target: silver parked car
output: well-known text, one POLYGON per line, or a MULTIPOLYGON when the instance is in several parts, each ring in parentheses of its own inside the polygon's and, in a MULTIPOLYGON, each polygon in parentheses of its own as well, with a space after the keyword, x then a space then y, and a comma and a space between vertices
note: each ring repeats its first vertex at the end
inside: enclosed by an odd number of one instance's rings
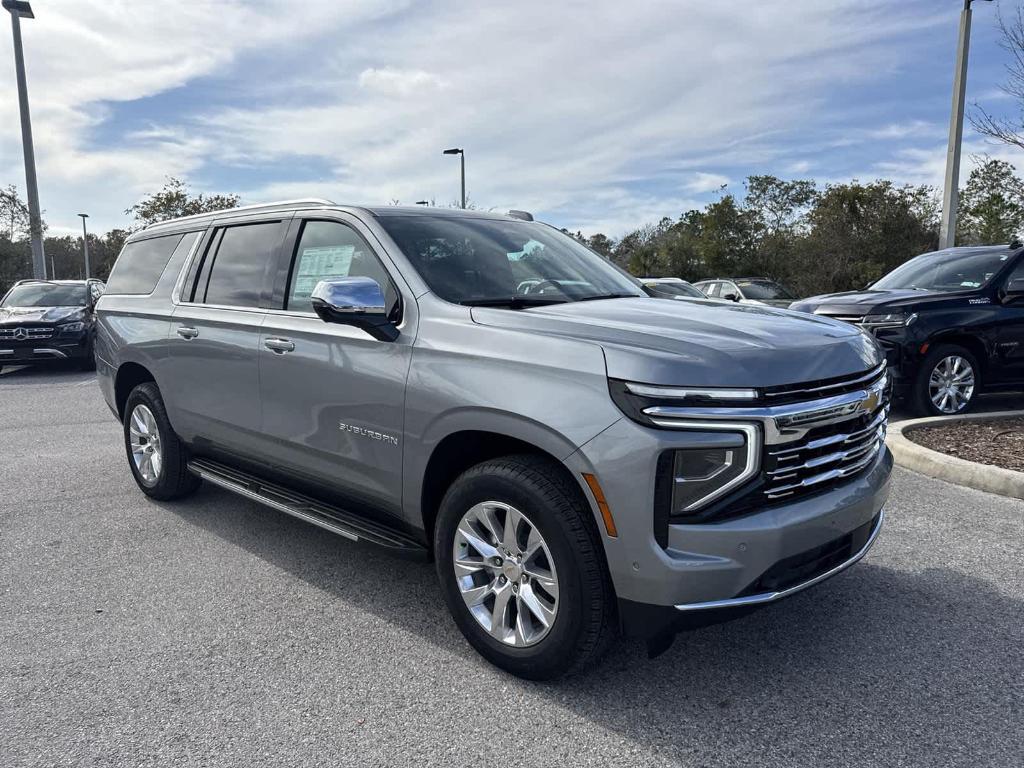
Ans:
POLYGON ((863 557, 880 530, 892 460, 884 444, 889 390, 884 358, 873 338, 842 322, 787 311, 717 302, 659 301, 646 297, 631 277, 551 226, 496 214, 416 208, 362 208, 305 200, 193 216, 148 227, 129 238, 99 302, 96 348, 100 387, 123 428, 128 465, 142 492, 161 501, 186 497, 204 480, 345 537, 434 560, 446 607, 469 642, 488 660, 522 677, 548 679, 591 663, 618 631, 645 638, 656 653, 682 628, 722 620, 820 583, 863 557))

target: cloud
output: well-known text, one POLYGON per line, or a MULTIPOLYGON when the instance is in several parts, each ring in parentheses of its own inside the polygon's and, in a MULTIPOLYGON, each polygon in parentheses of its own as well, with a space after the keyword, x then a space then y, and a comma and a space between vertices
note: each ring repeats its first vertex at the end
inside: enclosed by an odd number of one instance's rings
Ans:
MULTIPOLYGON (((463 5, 308 0, 299 6, 280 0, 227 0, 166 4, 91 0, 77 4, 48 4, 24 25, 43 201, 53 227, 89 202, 95 226, 121 225, 123 209, 169 174, 186 175, 200 189, 240 193, 249 201, 313 194, 348 202, 433 199, 445 204, 458 196, 458 161, 439 153, 445 146, 465 146, 470 198, 491 208, 523 208, 570 228, 604 227, 610 236, 712 198, 720 185, 751 173, 836 171, 837 146, 850 134, 860 138, 845 145, 857 149, 870 129, 890 133, 874 142, 919 141, 930 119, 892 113, 884 123, 864 114, 851 121, 843 90, 878 86, 903 66, 919 66, 937 25, 955 23, 955 13, 936 12, 927 0, 882 7, 853 0, 687 5, 685 25, 678 5, 576 2, 463 5)), ((0 179, 20 179, 20 142, 11 131, 0 137, 0 179)), ((0 104, 2 124, 17 125, 13 99, 0 104)), ((11 58, 0 35, 0 78, 11 58)), ((913 171, 914 160, 893 155, 913 171)))
POLYGON ((420 70, 401 70, 385 67, 364 69, 359 75, 358 80, 360 87, 387 95, 407 96, 411 94, 441 89, 447 86, 445 81, 436 75, 420 70))

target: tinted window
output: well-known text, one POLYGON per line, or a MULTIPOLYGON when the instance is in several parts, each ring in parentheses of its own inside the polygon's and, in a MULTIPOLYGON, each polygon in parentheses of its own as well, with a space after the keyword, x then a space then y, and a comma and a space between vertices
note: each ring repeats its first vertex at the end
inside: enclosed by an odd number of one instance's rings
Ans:
POLYGON ((785 300, 794 298, 790 293, 781 286, 771 281, 765 280, 754 280, 750 281, 741 281, 738 284, 742 291, 744 298, 758 300, 785 300))
POLYGON ((456 216, 384 215, 378 219, 433 291, 442 298, 456 303, 525 306, 532 304, 559 303, 603 296, 645 296, 632 279, 575 240, 546 225, 532 222, 498 220, 456 216))
POLYGON ((695 298, 704 298, 704 295, 694 287, 686 283, 666 282, 648 282, 644 284, 657 294, 668 296, 677 296, 695 298))
POLYGON ((1022 259, 1014 269, 1007 279, 1006 289, 1016 292, 1024 291, 1024 259, 1022 259))
POLYGON ((1006 265, 1012 254, 1007 248, 980 251, 972 249, 964 251, 956 250, 936 252, 919 256, 898 267, 873 285, 872 289, 912 289, 944 292, 974 290, 985 284, 1006 265))
POLYGON ((309 297, 317 283, 324 280, 352 277, 369 277, 377 281, 383 290, 389 307, 393 305, 397 295, 383 266, 358 234, 348 226, 336 222, 318 221, 308 221, 304 225, 293 263, 286 308, 290 310, 313 312, 309 297))
POLYGON ((224 229, 215 254, 203 302, 209 304, 255 307, 259 305, 264 283, 264 275, 277 244, 280 222, 273 222, 229 227, 224 229))
POLYGON ((13 307, 33 307, 86 306, 88 302, 88 291, 85 283, 67 284, 40 282, 33 282, 14 287, 2 302, 2 306, 13 307))
POLYGON ((152 292, 177 245, 183 239, 181 234, 129 242, 123 249, 118 258, 107 282, 107 292, 113 294, 148 294, 152 292))
POLYGON ((715 282, 710 282, 708 283, 702 283, 697 286, 705 294, 710 297, 719 297, 719 283, 715 282))

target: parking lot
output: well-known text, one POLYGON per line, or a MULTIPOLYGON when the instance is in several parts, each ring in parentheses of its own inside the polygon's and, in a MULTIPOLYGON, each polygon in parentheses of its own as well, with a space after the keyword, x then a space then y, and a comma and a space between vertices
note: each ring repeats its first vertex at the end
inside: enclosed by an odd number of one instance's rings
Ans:
POLYGON ((666 654, 650 662, 638 644, 621 644, 591 673, 554 684, 526 683, 495 670, 466 645, 443 607, 431 566, 390 558, 209 486, 181 504, 154 504, 137 490, 125 465, 120 429, 103 403, 91 374, 21 370, 0 375, 0 766, 111 765, 537 765, 1020 766, 1024 761, 1024 503, 975 492, 896 470, 886 529, 866 561, 827 584, 736 622, 681 635, 666 654))

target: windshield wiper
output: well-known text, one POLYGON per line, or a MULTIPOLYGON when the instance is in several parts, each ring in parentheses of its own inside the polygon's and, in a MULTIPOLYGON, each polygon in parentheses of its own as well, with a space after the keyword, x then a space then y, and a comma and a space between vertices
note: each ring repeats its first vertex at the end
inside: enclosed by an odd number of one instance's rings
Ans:
POLYGON ((539 296, 516 296, 510 297, 471 299, 460 301, 459 304, 467 306, 494 307, 506 307, 514 309, 537 306, 565 303, 567 299, 549 297, 543 298, 539 296))
POLYGON ((622 298, 640 298, 641 296, 637 294, 615 293, 608 293, 606 294, 601 294, 583 297, 575 300, 578 301, 587 301, 622 298))

